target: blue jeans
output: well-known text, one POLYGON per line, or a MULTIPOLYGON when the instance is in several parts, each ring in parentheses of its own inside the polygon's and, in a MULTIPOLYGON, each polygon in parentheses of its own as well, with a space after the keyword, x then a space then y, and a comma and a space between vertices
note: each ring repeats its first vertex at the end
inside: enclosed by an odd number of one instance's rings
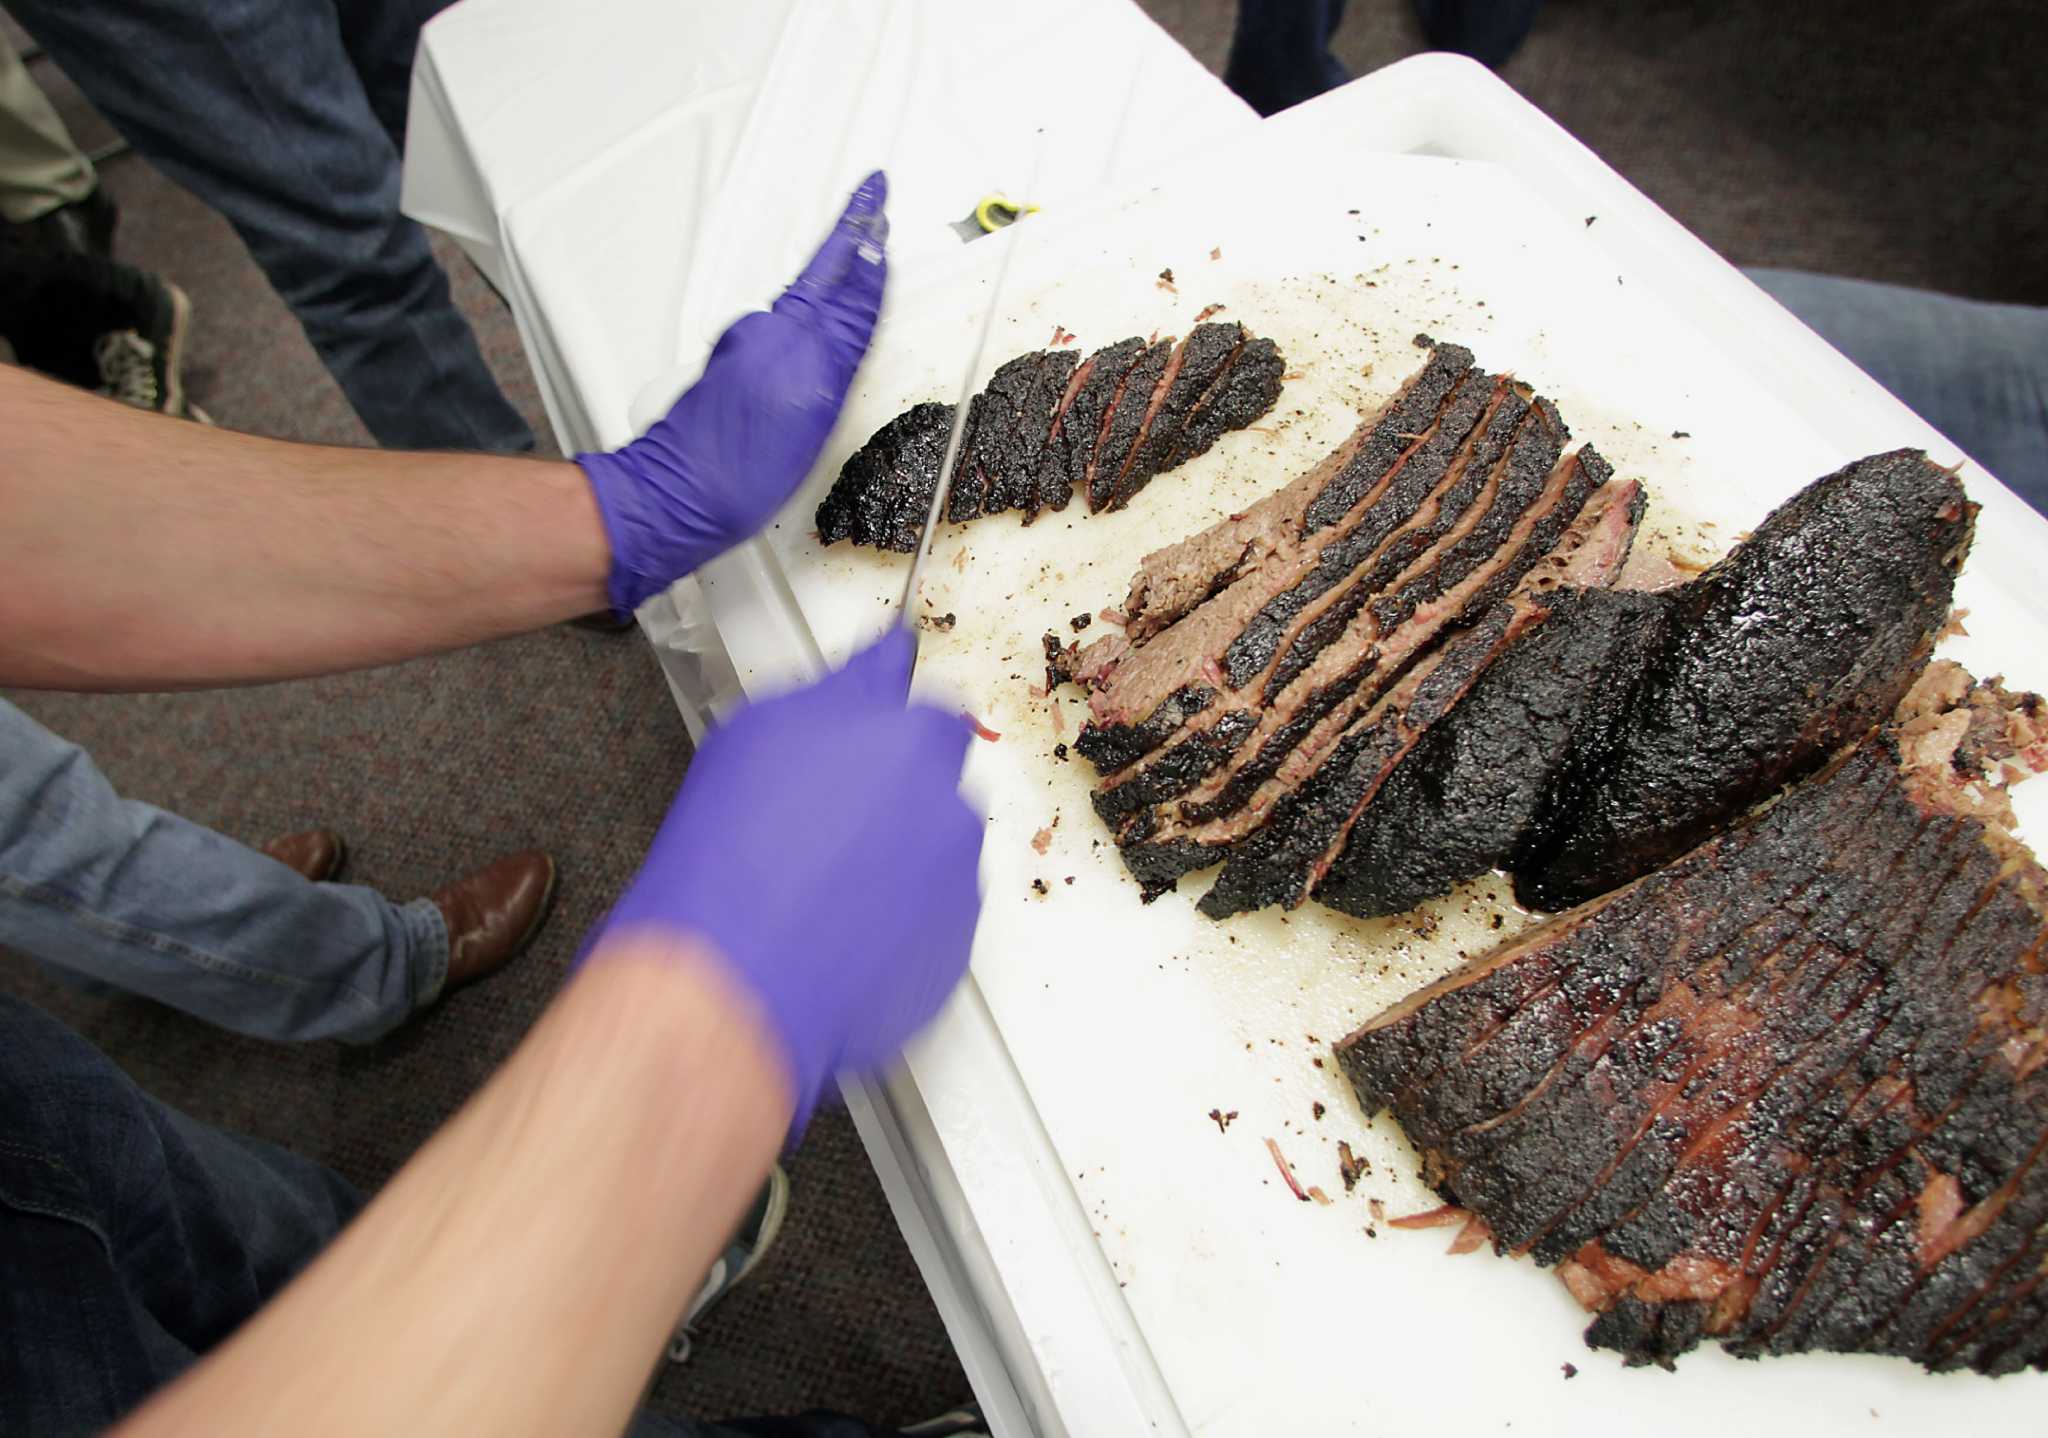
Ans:
POLYGON ((429 899, 397 906, 367 887, 311 881, 253 849, 158 808, 118 797, 87 754, 0 700, 0 945, 24 952, 68 979, 144 995, 222 1028, 270 1040, 341 1039, 364 1043, 387 1033, 438 996, 445 980, 449 946, 445 919, 429 899))
MULTIPOLYGON (((1270 115, 1348 82, 1350 74, 1329 48, 1343 18, 1346 0, 1240 0, 1231 47, 1223 76, 1226 84, 1262 115, 1270 115)), ((1414 0, 1415 10, 1432 47, 1463 53, 1497 68, 1515 52, 1533 25, 1542 0, 1414 0)))
POLYGON ((1750 278, 1918 414, 1950 438, 2040 512, 2048 515, 2048 308, 1967 300, 1920 290, 1793 271, 1748 270, 1750 278))
POLYGON ((133 145, 165 174, 226 216, 286 303, 371 434, 387 448, 521 450, 533 447, 533 433, 497 388, 419 225, 399 214, 400 172, 410 73, 421 25, 451 0, 10 0, 6 8, 133 145))
POLYGON ((1344 16, 1345 0, 1240 0, 1232 41, 1223 76, 1226 85, 1263 116, 1278 112, 1348 82, 1350 73, 1328 48, 1344 16))
MULTIPOLYGON (((0 1432, 48 1438, 101 1433, 235 1330, 315 1256, 362 1205, 353 1188, 330 1170, 269 1144, 214 1130, 156 1101, 75 1033, 24 1002, 0 995, 0 1432)), ((634 1434, 705 1438, 879 1438, 865 1423, 823 1414, 712 1427, 641 1413, 634 1434)))

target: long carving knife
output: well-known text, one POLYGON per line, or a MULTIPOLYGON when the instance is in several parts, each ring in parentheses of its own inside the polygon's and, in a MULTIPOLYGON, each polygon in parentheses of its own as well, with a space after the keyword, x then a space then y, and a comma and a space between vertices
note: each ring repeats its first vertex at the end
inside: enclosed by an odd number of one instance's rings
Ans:
MULTIPOLYGON (((913 608, 944 506, 950 491, 950 482, 964 443, 968 413, 1010 272, 1023 238, 1020 232, 1025 216, 1021 212, 1017 221, 1008 227, 1008 244, 993 281, 977 339, 963 375, 938 476, 899 605, 900 620, 911 630, 913 645, 913 675, 921 634, 913 608)), ((1035 191, 1045 141, 1041 130, 1027 196, 1035 191)))

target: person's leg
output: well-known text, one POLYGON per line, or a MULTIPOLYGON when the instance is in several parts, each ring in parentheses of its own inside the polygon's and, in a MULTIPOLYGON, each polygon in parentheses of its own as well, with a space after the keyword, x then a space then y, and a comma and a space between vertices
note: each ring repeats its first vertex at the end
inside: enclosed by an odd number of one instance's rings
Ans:
POLYGON ((1920 290, 1795 271, 1757 269, 1746 272, 1758 285, 2041 512, 2048 515, 2048 309, 1967 300, 1920 290))
POLYGON ((157 1000, 222 1028, 279 1041, 334 1037, 364 1043, 390 1031, 442 991, 449 963, 448 923, 431 899, 397 906, 367 887, 313 882, 251 848, 147 804, 119 798, 87 754, 0 700, 0 942, 64 972, 157 1000))
POLYGON ((1466 55, 1496 69, 1507 61, 1527 38, 1541 8, 1542 0, 1414 0, 1417 16, 1431 47, 1466 55))
POLYGON ((19 1000, 0 998, 0 1335, 0 1433, 99 1433, 228 1334, 277 1291, 353 1216, 361 1200, 337 1174, 270 1145, 213 1130, 149 1098, 121 1070, 67 1028, 19 1000))
POLYGON ((33 221, 63 206, 83 202, 98 184, 94 170, 10 43, 0 35, 0 218, 15 225, 33 221))
POLYGON ((455 0, 336 0, 342 42, 361 81, 371 109, 396 146, 403 153, 413 65, 423 25, 452 4, 455 0))
POLYGON ((1240 0, 1233 39, 1223 77, 1228 86, 1262 115, 1271 115, 1349 81, 1350 75, 1328 47, 1341 22, 1345 0, 1240 0))
POLYGON ((378 442, 393 448, 530 449, 532 432, 497 388, 419 225, 399 214, 400 152, 374 112, 346 51, 330 0, 12 0, 7 7, 142 155, 229 218, 378 442))

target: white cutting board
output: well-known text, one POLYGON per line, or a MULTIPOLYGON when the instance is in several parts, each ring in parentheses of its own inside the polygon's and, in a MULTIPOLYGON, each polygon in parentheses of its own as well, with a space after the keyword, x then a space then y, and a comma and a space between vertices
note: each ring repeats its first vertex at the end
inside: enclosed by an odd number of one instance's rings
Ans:
MULTIPOLYGON (((1183 333, 1209 303, 1280 342, 1292 374, 1270 419, 1157 481, 1120 515, 1050 514, 1028 529, 1009 516, 943 531, 926 594, 931 612, 957 615, 955 630, 925 636, 921 685, 954 696, 1003 737, 970 755, 970 784, 990 812, 974 976, 1179 1413, 1158 1412, 1155 1427, 1198 1434, 1564 1432, 1926 1432, 2037 1426, 2048 1380, 1929 1376, 1901 1361, 1814 1355, 1749 1364, 1700 1350, 1667 1375, 1583 1347, 1586 1318, 1551 1275, 1526 1262, 1442 1254, 1453 1230, 1397 1231, 1373 1219, 1370 1199, 1395 1216, 1434 1205, 1391 1122, 1369 1123, 1327 1059, 1327 1042, 1525 921, 1484 886, 1437 909, 1437 925, 1353 923, 1316 908, 1212 924, 1191 908, 1207 881, 1143 907, 1086 803, 1092 770, 1052 756, 1082 718, 1078 699, 1043 697, 1039 635, 1118 601, 1139 555, 1248 504, 1314 462, 1418 364, 1417 330, 1470 345, 1483 365, 1511 370, 1556 400, 1574 431, 1652 489, 1649 543, 1712 554, 1808 481, 1865 452, 1920 443, 1946 463, 1960 456, 1902 410, 1866 406, 1868 425, 1832 435, 1755 378, 1740 349, 1711 341, 1570 216, 1500 167, 1345 147, 1338 110, 1310 126, 1267 125, 1258 139, 1111 212, 1029 225, 984 370, 1067 329, 1089 348, 1135 333, 1183 333), (1331 1203, 1297 1202, 1273 1166, 1267 1137, 1331 1203), (1373 1168, 1349 1196, 1337 1178, 1339 1138, 1373 1168), (1030 840, 1058 816, 1045 854, 1030 840), (1210 1109, 1238 1115, 1220 1132, 1210 1109)), ((817 545, 809 516, 839 465, 878 425, 914 401, 951 397, 979 320, 997 243, 975 245, 977 263, 912 295, 900 291, 819 472, 769 535, 805 624, 835 660, 887 623, 908 560, 817 545)), ((1958 593, 1970 634, 1944 651, 2017 684, 2048 689, 2048 630, 2027 602, 2048 527, 1970 465, 1964 479, 1991 506, 1958 593)), ((927 1094, 961 1171, 976 1161, 943 1095, 927 1094)), ((2022 802, 2028 838, 2048 842, 2048 791, 2022 802)), ((1783 321, 1747 291, 1772 342, 1783 321)))

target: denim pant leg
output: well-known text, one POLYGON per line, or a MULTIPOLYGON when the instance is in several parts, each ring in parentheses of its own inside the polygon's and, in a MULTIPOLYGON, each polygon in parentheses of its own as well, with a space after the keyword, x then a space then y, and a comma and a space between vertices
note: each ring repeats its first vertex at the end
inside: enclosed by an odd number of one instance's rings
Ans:
POLYGON ((2048 515, 2048 309, 1968 300, 1909 288, 1793 271, 1756 269, 1748 276, 1882 385, 1960 446, 2036 509, 2048 515))
POLYGON ((398 907, 368 887, 313 882, 253 849, 157 808, 118 797, 87 754, 0 700, 0 941, 67 974, 151 998, 227 1030, 273 1040, 335 1038, 364 1043, 388 1032, 438 995, 447 975, 448 939, 445 919, 428 899, 398 907))
POLYGON ((99 1433, 234 1330, 309 1261, 357 1210, 361 1201, 346 1182, 324 1168, 273 1146, 209 1128, 149 1098, 119 1068, 64 1026, 21 1001, 0 995, 0 1432, 43 1435, 99 1433))
MULTIPOLYGON (((373 106, 343 34, 335 0, 9 0, 8 9, 139 152, 231 221, 378 442, 390 448, 531 449, 534 436, 496 386, 420 227, 398 212, 401 152, 373 106)), ((352 36, 390 35, 358 19, 371 0, 349 0, 352 36)), ((376 73, 412 60, 412 51, 382 58, 376 73)))
POLYGON ((1344 14, 1345 0, 1240 0, 1232 41, 1223 77, 1227 86, 1262 115, 1271 115, 1348 82, 1350 73, 1328 48, 1344 14))

